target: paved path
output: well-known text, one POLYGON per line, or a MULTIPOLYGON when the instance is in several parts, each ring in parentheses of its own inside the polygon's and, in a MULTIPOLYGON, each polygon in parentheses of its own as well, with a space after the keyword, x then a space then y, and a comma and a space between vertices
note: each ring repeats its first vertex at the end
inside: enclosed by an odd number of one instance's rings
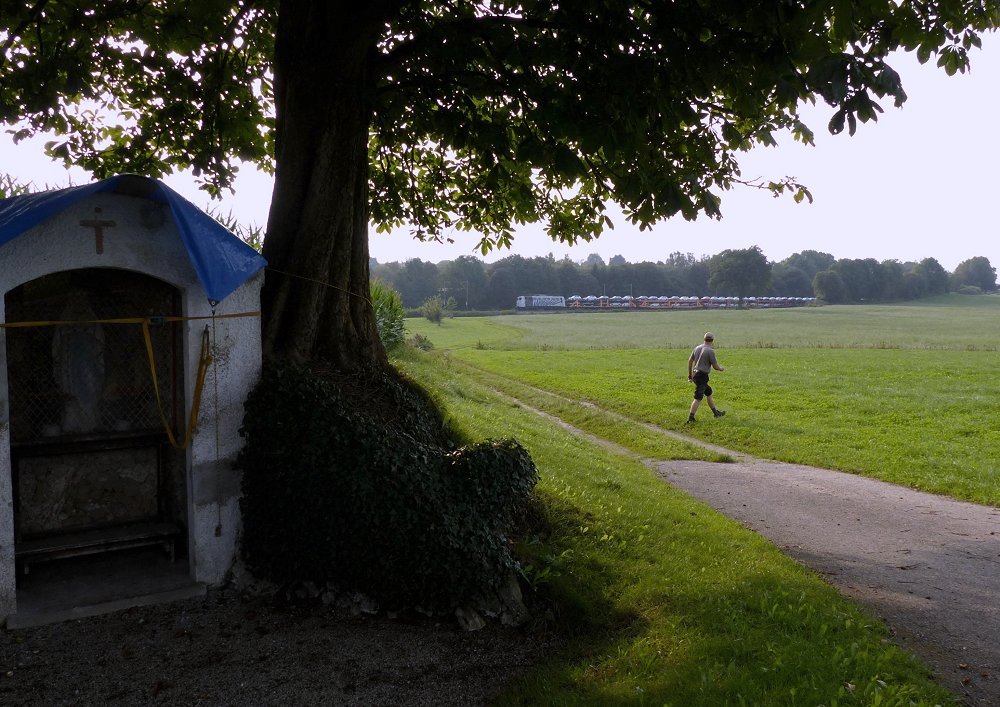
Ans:
MULTIPOLYGON (((928 662, 940 684, 950 688, 969 705, 1000 706, 1000 509, 957 501, 842 472, 762 460, 645 424, 665 435, 732 456, 734 463, 645 460, 667 482, 684 490, 772 541, 790 556, 823 575, 834 587, 885 620, 897 642, 928 662)), ((524 407, 615 452, 636 456, 631 451, 578 429, 553 416, 517 401, 524 407)), ((613 418, 623 416, 602 409, 613 418)))
POLYGON ((927 660, 940 683, 962 696, 969 705, 1000 705, 1000 509, 960 502, 849 474, 795 465, 754 460, 728 464, 692 461, 650 463, 664 479, 768 538, 787 554, 824 575, 831 584, 884 619, 899 643, 927 660))

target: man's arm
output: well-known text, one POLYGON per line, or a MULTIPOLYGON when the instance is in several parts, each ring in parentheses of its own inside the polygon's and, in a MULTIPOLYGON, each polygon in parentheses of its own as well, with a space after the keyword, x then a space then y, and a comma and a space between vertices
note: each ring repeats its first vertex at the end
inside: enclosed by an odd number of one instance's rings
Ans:
POLYGON ((692 369, 694 358, 693 352, 689 357, 688 362, 687 360, 688 377, 689 381, 692 377, 692 369))

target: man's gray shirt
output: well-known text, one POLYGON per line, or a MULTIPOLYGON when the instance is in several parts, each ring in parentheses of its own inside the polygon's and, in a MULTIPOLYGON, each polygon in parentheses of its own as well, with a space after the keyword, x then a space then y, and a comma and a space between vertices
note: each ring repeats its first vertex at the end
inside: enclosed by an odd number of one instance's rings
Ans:
POLYGON ((717 362, 716 354, 713 348, 705 344, 702 344, 695 347, 692 352, 691 357, 694 362, 692 372, 699 372, 709 373, 714 365, 718 365, 717 362))

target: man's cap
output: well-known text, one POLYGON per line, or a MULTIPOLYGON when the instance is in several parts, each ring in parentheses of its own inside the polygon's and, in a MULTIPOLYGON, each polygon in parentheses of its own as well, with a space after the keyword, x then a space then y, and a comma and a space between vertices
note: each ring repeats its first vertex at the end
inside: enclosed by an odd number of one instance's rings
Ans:
POLYGON ((705 341, 714 341, 714 334, 711 332, 706 332, 703 337, 705 341))

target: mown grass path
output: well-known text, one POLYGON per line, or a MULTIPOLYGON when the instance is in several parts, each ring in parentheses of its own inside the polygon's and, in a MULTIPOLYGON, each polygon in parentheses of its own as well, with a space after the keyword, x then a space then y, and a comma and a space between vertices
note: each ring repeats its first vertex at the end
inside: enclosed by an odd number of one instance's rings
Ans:
MULTIPOLYGON (((660 428, 663 435, 733 457, 732 463, 691 460, 644 460, 668 483, 687 492, 767 538, 793 558, 825 576, 840 591, 880 616, 893 631, 894 639, 927 661, 940 683, 956 692, 970 705, 1000 705, 1000 609, 995 598, 1000 579, 1000 509, 963 502, 841 472, 759 459, 660 428)), ((561 419, 504 393, 504 397, 616 453, 635 455, 630 449, 577 428, 561 419)), ((600 410, 590 402, 574 401, 580 405, 600 410)))

